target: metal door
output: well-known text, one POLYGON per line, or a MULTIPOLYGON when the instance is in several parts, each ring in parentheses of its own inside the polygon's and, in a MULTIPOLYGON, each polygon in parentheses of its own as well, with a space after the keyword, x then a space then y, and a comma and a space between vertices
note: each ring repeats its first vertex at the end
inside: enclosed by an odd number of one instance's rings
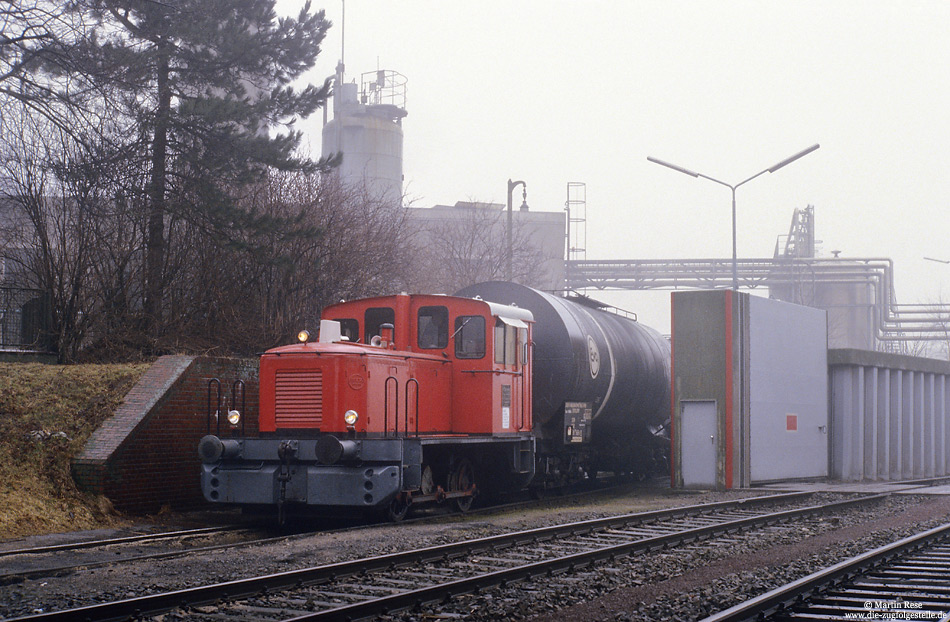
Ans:
POLYGON ((681 445, 682 457, 681 461, 682 469, 683 485, 687 487, 715 487, 717 483, 717 454, 718 444, 717 409, 715 401, 682 401, 682 441, 681 445))

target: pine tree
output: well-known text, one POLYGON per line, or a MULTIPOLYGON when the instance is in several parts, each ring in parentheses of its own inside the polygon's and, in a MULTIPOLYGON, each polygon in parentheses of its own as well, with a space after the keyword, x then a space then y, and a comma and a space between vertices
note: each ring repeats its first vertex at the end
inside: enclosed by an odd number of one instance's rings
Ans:
POLYGON ((311 12, 309 0, 295 18, 277 18, 273 0, 71 0, 65 9, 85 26, 79 37, 58 43, 57 53, 71 59, 72 81, 82 80, 85 88, 71 87, 72 104, 113 117, 103 126, 118 143, 113 152, 140 159, 148 171, 146 188, 140 188, 139 199, 144 206, 144 260, 143 315, 147 332, 161 326, 167 248, 166 229, 170 213, 209 230, 264 226, 269 223, 236 207, 240 189, 263 178, 270 170, 309 171, 324 169, 333 162, 311 160, 296 153, 302 135, 293 126, 325 104, 330 83, 294 88, 293 82, 314 65, 329 24, 322 11, 311 12))

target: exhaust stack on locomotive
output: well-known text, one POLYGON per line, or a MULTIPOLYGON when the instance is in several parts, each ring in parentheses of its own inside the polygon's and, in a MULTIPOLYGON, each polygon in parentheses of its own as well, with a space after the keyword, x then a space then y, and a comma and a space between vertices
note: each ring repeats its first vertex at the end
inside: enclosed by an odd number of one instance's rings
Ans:
POLYGON ((199 443, 204 498, 214 502, 285 507, 290 504, 383 511, 396 521, 415 503, 450 501, 464 511, 480 491, 517 489, 529 485, 560 485, 598 470, 635 471, 648 469, 657 458, 648 427, 663 422, 669 413, 669 345, 655 333, 627 320, 516 284, 488 283, 463 290, 458 296, 398 295, 342 303, 325 308, 317 342, 302 333, 299 343, 269 350, 260 359, 259 435, 255 437, 219 438, 210 434, 199 443))

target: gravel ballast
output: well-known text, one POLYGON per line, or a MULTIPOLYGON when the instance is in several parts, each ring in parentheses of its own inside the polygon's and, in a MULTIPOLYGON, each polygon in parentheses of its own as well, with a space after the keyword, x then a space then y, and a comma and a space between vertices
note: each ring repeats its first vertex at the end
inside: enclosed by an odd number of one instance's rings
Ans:
MULTIPOLYGON (((696 619, 850 556, 950 520, 950 498, 891 496, 884 502, 761 532, 699 543, 669 551, 617 560, 613 563, 539 581, 529 581, 477 595, 464 595, 424 612, 403 612, 386 619, 405 621, 431 619, 432 614, 475 620, 519 619, 550 620, 631 620, 696 619)), ((71 607, 271 573, 561 523, 660 508, 718 501, 761 494, 765 491, 733 491, 705 494, 637 489, 625 495, 556 500, 538 507, 469 517, 449 517, 437 521, 323 533, 252 548, 239 548, 167 560, 126 564, 0 587, 0 609, 6 618, 71 607)))

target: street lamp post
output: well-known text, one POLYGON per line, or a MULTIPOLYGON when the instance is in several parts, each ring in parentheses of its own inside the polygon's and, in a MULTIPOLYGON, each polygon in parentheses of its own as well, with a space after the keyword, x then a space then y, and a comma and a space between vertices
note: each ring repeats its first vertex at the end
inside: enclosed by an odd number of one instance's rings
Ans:
POLYGON ((513 250, 513 238, 512 234, 513 228, 512 195, 514 189, 520 185, 523 187, 523 203, 521 207, 522 210, 527 210, 526 195, 526 183, 523 181, 512 181, 509 177, 507 189, 507 216, 506 239, 506 280, 511 281, 513 277, 513 268, 512 264, 513 250))
POLYGON ((732 270, 733 290, 738 291, 737 249, 736 234, 736 189, 748 182, 766 173, 772 173, 818 149, 820 145, 815 144, 744 180, 734 185, 722 181, 700 173, 648 156, 648 161, 655 163, 696 178, 703 178, 724 186, 730 189, 732 194, 732 270))

